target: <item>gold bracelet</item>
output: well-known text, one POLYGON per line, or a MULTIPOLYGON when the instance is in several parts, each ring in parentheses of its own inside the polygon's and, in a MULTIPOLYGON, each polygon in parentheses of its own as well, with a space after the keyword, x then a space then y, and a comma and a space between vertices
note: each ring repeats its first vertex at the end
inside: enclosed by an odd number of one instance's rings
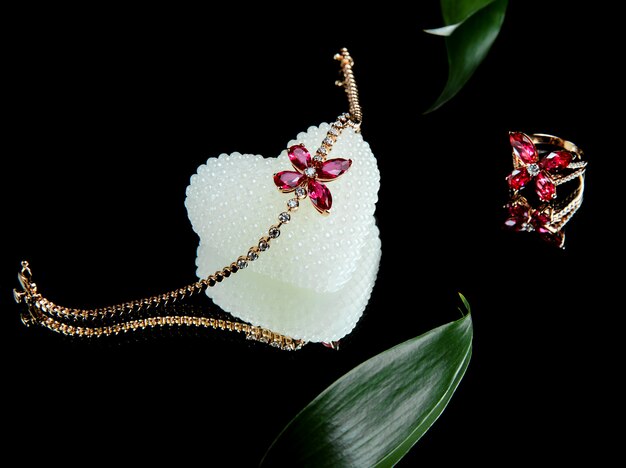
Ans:
POLYGON ((261 327, 238 321, 188 315, 162 315, 158 312, 165 307, 202 293, 247 267, 249 263, 255 261, 270 248, 273 240, 279 237, 282 229, 291 222, 302 201, 308 197, 320 214, 329 214, 333 199, 325 185, 349 170, 352 161, 339 159, 326 160, 335 142, 345 129, 351 128, 359 133, 362 120, 362 113, 358 98, 358 92, 352 68, 354 63, 348 51, 345 47, 334 58, 340 62, 344 80, 335 84, 344 87, 348 100, 350 111, 339 116, 330 128, 313 157, 302 144, 289 147, 289 156, 295 170, 276 173, 273 181, 283 193, 293 193, 293 197, 288 200, 286 209, 278 215, 277 220, 261 238, 242 255, 210 276, 177 289, 164 293, 101 308, 89 309, 71 308, 58 305, 43 296, 33 278, 32 270, 28 262, 23 261, 18 276, 21 289, 14 289, 14 297, 17 303, 26 304, 22 319, 25 326, 36 324, 65 335, 89 338, 123 334, 149 328, 164 327, 201 327, 240 333, 250 340, 266 343, 283 350, 298 350, 306 343, 261 327), (132 318, 136 313, 150 314, 146 317, 132 318))

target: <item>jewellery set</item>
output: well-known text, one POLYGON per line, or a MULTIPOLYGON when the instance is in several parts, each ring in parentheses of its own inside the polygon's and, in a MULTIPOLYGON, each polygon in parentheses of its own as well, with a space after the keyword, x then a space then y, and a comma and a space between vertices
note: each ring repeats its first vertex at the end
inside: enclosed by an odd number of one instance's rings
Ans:
MULTIPOLYGON (((64 335, 89 338, 116 335, 147 329, 186 326, 229 331, 283 350, 297 350, 309 342, 319 342, 336 349, 340 340, 351 332, 362 315, 375 283, 381 254, 380 239, 374 216, 380 177, 375 157, 360 133, 362 114, 353 70, 354 62, 346 48, 334 57, 340 62, 343 80, 336 83, 347 93, 349 110, 331 123, 323 123, 299 134, 276 159, 237 153, 211 158, 191 178, 185 203, 191 223, 200 240, 196 260, 198 280, 187 285, 161 294, 96 309, 62 307, 44 296, 34 281, 30 265, 24 261, 18 277, 22 289, 14 289, 15 301, 26 305, 22 318, 25 325, 37 324, 64 335), (167 306, 204 293, 229 316, 209 317, 193 313, 167 314, 167 306)), ((582 204, 586 163, 582 159, 582 151, 572 143, 551 135, 510 133, 513 152, 513 171, 507 178, 511 193, 505 227, 515 231, 535 231, 548 241, 562 247, 564 243, 563 228, 582 204), (578 180, 578 188, 557 199, 557 186, 578 180)))

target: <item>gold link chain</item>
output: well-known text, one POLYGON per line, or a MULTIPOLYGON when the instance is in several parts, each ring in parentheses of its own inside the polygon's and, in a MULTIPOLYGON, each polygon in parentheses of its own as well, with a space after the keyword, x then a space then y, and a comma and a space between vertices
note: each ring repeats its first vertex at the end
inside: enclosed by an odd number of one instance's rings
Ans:
MULTIPOLYGON (((24 261, 18 277, 22 290, 14 289, 14 296, 17 303, 26 303, 29 313, 23 315, 22 320, 27 325, 35 323, 55 332, 70 336, 91 337, 101 337, 121 334, 149 328, 182 326, 208 328, 244 334, 248 339, 269 344, 282 350, 296 350, 301 348, 306 342, 285 336, 264 328, 237 321, 191 316, 156 315, 151 317, 132 319, 124 319, 125 315, 141 312, 158 311, 166 306, 205 292, 241 270, 247 268, 250 262, 257 260, 261 254, 269 249, 272 241, 279 237, 282 227, 290 222, 293 214, 298 208, 300 199, 304 199, 307 195, 306 191, 299 193, 287 203, 287 209, 278 215, 278 221, 269 228, 267 234, 259 239, 256 245, 250 247, 246 253, 206 278, 168 292, 101 308, 90 309, 70 308, 58 305, 42 296, 32 278, 32 271, 28 262, 24 261), (115 318, 124 320, 119 323, 106 325, 99 322, 115 318)), ((359 132, 362 116, 358 98, 358 92, 352 69, 354 62, 346 48, 334 57, 341 62, 344 81, 337 83, 344 86, 348 97, 350 112, 341 115, 332 125, 316 154, 324 160, 341 133, 349 127, 359 132)))

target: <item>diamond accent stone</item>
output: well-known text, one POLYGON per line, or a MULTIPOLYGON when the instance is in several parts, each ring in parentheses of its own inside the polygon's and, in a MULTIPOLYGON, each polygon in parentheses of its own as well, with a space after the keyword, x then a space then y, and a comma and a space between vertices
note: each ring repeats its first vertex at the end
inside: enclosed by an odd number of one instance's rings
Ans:
POLYGON ((255 261, 257 258, 258 260, 258 254, 254 250, 250 250, 247 254, 247 256, 248 260, 253 261, 255 261))
POLYGON ((276 227, 271 227, 268 233, 270 238, 275 239, 279 237, 280 235, 280 229, 279 229, 276 227))
POLYGON ((307 167, 304 171, 304 175, 309 178, 315 178, 317 173, 316 169, 313 167, 307 167))
POLYGON ((290 214, 286 212, 281 212, 278 218, 281 223, 288 223, 290 220, 290 214))
POLYGON ((313 162, 318 164, 323 162, 324 160, 324 158, 320 155, 316 154, 313 158, 313 162))
POLYGON ((258 247, 260 251, 265 251, 269 249, 270 245, 267 241, 263 240, 260 240, 258 244, 258 247))
POLYGON ((527 166, 527 168, 528 172, 531 177, 534 177, 538 175, 540 171, 539 165, 535 163, 533 163, 527 166))
POLYGON ((339 136, 339 131, 334 127, 333 127, 329 130, 328 134, 329 133, 334 136, 339 136))
POLYGON ((288 208, 293 210, 294 209, 298 208, 299 204, 299 203, 298 199, 294 198, 289 200, 288 200, 287 204, 288 208))
POLYGON ((307 196, 307 192, 306 188, 302 187, 298 187, 295 191, 295 194, 297 198, 302 199, 306 197, 307 196))
POLYGON ((328 146, 332 146, 334 142, 329 138, 327 137, 325 138, 324 139, 322 143, 328 146))
POLYGON ((322 155, 327 155, 327 151, 326 148, 322 147, 321 147, 317 150, 317 154, 318 153, 322 155))
POLYGON ((240 269, 245 269, 248 265, 247 261, 243 259, 238 259, 237 262, 237 267, 240 269))

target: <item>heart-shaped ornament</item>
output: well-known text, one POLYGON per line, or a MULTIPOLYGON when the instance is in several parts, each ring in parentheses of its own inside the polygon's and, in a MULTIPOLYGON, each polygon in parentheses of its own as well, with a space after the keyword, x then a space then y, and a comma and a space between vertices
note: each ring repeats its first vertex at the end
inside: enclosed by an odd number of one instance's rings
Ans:
MULTIPOLYGON (((301 200, 289 223, 282 226, 279 238, 271 240, 271 247, 247 268, 215 287, 207 289, 207 295, 225 311, 242 320, 293 338, 313 342, 337 341, 352 331, 361 316, 370 296, 376 278, 381 252, 379 235, 374 218, 380 176, 375 158, 362 136, 349 127, 339 136, 328 158, 352 159, 352 166, 342 177, 329 183, 333 206, 329 216, 323 216, 313 207, 308 198, 301 200)), ((197 276, 204 279, 246 252, 277 222, 277 215, 285 209, 287 200, 294 196, 278 192, 273 180, 273 174, 292 168, 286 149, 276 158, 237 153, 211 158, 192 176, 185 203, 193 228, 200 238, 197 260, 197 276)), ((312 151, 318 147, 331 127, 327 122, 317 127, 311 127, 287 145, 302 144, 312 151)))

